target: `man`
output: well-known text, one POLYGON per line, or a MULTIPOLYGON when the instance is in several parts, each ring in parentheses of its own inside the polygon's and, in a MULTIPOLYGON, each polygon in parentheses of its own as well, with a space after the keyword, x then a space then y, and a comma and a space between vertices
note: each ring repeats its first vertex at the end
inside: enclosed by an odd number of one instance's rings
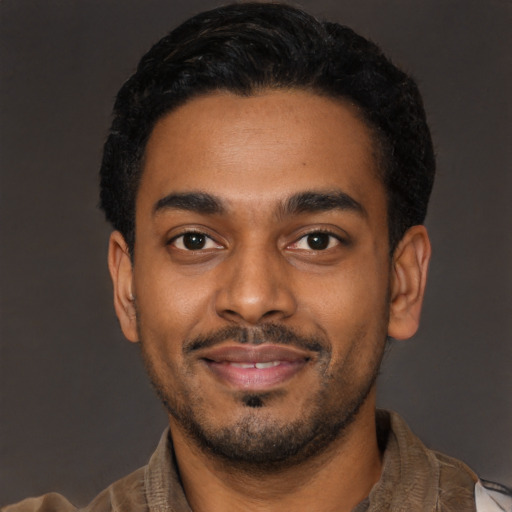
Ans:
MULTIPOLYGON (((472 471, 460 462, 425 448, 396 414, 375 410, 376 377, 388 338, 409 339, 418 326, 431 248, 424 221, 435 169, 432 145, 419 93, 413 81, 389 62, 376 46, 337 24, 320 23, 301 11, 277 4, 241 4, 197 15, 154 46, 118 94, 101 172, 101 205, 115 230, 110 238, 109 265, 114 286, 114 303, 121 327, 128 340, 139 343, 150 378, 168 412, 169 426, 148 465, 116 483, 99 496, 84 510, 157 511, 278 510, 339 511, 505 510, 506 495, 486 490, 472 471)), ((75 510, 63 497, 51 493, 4 510, 75 510)))

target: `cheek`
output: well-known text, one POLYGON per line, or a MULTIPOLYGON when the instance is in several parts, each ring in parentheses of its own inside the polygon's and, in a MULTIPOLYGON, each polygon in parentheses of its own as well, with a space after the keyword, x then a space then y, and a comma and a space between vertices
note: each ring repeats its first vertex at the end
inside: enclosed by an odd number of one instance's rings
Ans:
POLYGON ((343 326, 347 327, 361 320, 368 322, 377 317, 386 315, 389 291, 387 266, 377 266, 374 261, 374 265, 361 265, 343 268, 320 279, 302 280, 300 293, 306 308, 312 311, 320 324, 343 326))
POLYGON ((379 351, 386 338, 389 310, 388 271, 386 265, 378 265, 375 260, 369 264, 345 268, 312 287, 304 286, 302 293, 305 301, 303 304, 309 315, 321 330, 326 333, 332 345, 332 356, 331 365, 337 365, 357 360, 362 373, 365 366, 362 361, 372 359, 374 353, 379 351))
MULTIPOLYGON (((181 276, 178 272, 173 272, 169 264, 158 267, 154 265, 144 272, 139 272, 135 269, 134 281, 138 310, 143 325, 150 326, 156 330, 164 329, 168 334, 172 333, 177 336, 183 336, 206 315, 211 302, 212 292, 209 286, 210 281, 202 277, 181 276)), ((141 265, 140 268, 149 268, 141 265)))

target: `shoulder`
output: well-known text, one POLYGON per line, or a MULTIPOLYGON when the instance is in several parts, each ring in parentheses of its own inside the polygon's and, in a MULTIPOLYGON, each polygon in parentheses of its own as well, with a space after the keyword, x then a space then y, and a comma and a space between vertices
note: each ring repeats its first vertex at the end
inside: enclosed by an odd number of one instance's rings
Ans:
MULTIPOLYGON (((512 490, 500 484, 484 480, 479 479, 463 462, 438 452, 433 452, 440 464, 441 470, 440 488, 446 496, 442 497, 448 502, 453 501, 452 505, 456 505, 457 497, 463 489, 468 489, 469 478, 477 480, 471 488, 475 505, 476 512, 512 512, 512 490)), ((457 510, 456 506, 452 510, 457 510)))
POLYGON ((102 492, 87 506, 80 510, 80 512, 109 512, 113 511, 132 512, 144 512, 148 510, 146 501, 145 484, 145 475, 146 467, 143 467, 114 483, 102 492))
POLYGON ((512 501, 510 489, 503 486, 482 480, 462 461, 428 448, 410 431, 406 424, 396 413, 388 412, 385 416, 380 415, 380 420, 387 419, 388 423, 388 431, 386 453, 389 451, 396 464, 400 467, 399 478, 400 483, 408 489, 424 489, 423 498, 430 495, 433 510, 448 512, 472 511, 481 512, 512 512, 512 501))
POLYGON ((145 497, 144 482, 145 467, 144 467, 115 482, 99 494, 90 504, 83 508, 78 508, 70 503, 66 498, 59 494, 55 493, 49 493, 39 497, 26 499, 18 503, 1 508, 0 512, 109 512, 113 511, 134 512, 145 512, 147 508, 145 497))
POLYGON ((28 498, 16 504, 6 506, 1 508, 1 512, 69 512, 78 510, 69 501, 59 494, 55 493, 49 493, 42 496, 34 498, 28 498))

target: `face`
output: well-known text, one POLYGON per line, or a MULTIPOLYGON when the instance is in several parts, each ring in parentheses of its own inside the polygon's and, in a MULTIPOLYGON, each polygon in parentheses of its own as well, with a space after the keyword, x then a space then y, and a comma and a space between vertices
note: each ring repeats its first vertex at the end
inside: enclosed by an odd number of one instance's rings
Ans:
POLYGON ((182 432, 204 449, 229 459, 262 464, 298 460, 322 449, 344 432, 371 392, 387 338, 390 307, 390 267, 385 190, 379 178, 370 132, 352 106, 302 91, 269 91, 246 99, 229 93, 217 93, 194 99, 165 117, 156 126, 147 145, 144 167, 136 204, 136 229, 133 268, 124 256, 126 296, 133 295, 134 314, 121 321, 126 336, 133 341, 140 341, 150 377, 169 411, 171 429, 182 432))

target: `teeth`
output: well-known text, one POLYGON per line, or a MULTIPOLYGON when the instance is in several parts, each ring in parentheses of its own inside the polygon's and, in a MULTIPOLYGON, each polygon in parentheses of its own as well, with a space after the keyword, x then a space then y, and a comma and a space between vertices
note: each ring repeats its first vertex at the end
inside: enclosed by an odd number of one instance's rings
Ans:
POLYGON ((269 361, 271 362, 257 363, 240 363, 230 362, 231 366, 244 369, 252 368, 263 369, 274 367, 280 364, 280 362, 278 361, 269 361))
POLYGON ((277 366, 278 364, 279 366, 279 361, 270 361, 272 362, 260 363, 256 363, 255 366, 258 369, 263 369, 277 366))

